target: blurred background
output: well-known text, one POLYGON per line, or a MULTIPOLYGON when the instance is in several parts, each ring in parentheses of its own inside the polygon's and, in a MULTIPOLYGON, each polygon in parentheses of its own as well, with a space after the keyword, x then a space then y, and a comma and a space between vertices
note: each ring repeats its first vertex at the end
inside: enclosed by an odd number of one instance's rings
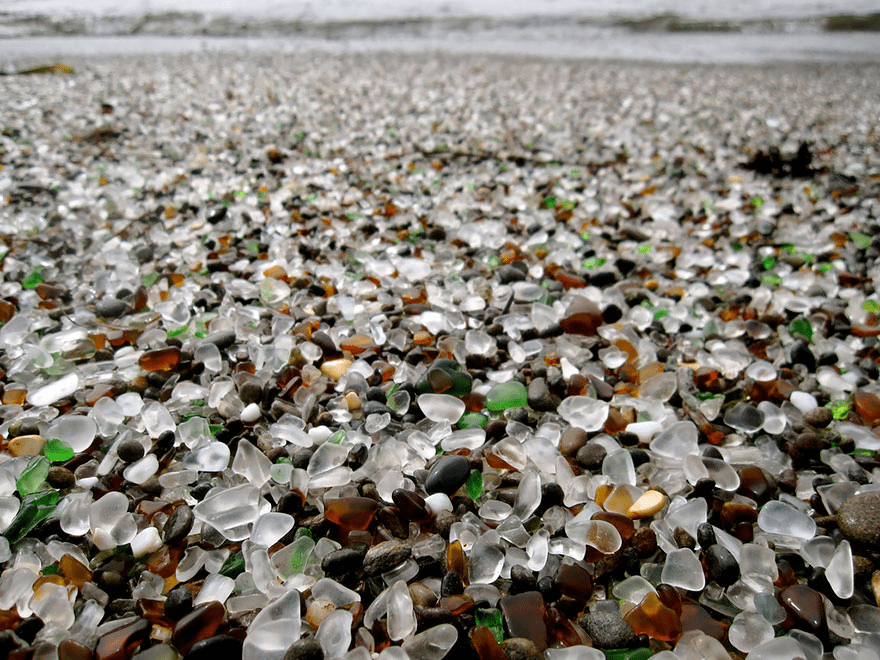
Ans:
POLYGON ((734 4, 707 0, 381 0, 87 0, 0 0, 0 52, 13 65, 20 57, 71 53, 83 54, 230 49, 289 52, 303 49, 335 51, 382 50, 517 53, 557 57, 582 57, 684 62, 760 62, 782 60, 829 61, 880 61, 880 7, 876 0, 740 0, 734 4))

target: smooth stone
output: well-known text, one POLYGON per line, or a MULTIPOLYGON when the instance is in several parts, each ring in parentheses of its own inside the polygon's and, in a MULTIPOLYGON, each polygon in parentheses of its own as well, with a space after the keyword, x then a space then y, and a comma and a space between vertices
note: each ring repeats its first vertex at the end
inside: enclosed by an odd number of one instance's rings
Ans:
POLYGON ((626 514, 630 519, 637 519, 649 517, 658 513, 666 506, 667 500, 666 496, 658 491, 654 490, 649 490, 644 493, 627 509, 626 514))
POLYGON ((545 412, 552 412, 556 410, 560 402, 559 398, 552 394, 544 378, 538 377, 531 380, 527 389, 527 401, 529 406, 535 410, 545 412))
POLYGON ((594 647, 602 650, 609 649, 631 648, 637 644, 638 639, 631 627, 618 612, 597 611, 585 614, 578 619, 578 623, 591 639, 594 647))
POLYGON ((470 472, 470 464, 466 457, 458 455, 445 455, 439 458, 431 469, 425 481, 425 489, 428 494, 443 493, 451 496, 466 482, 470 472))
POLYGON ((457 422, 466 409, 465 403, 461 400, 450 395, 442 394, 420 394, 417 400, 417 405, 427 419, 436 422, 447 422, 451 424, 457 422))
POLYGON ((30 456, 37 456, 41 454, 45 443, 45 439, 39 435, 21 435, 14 438, 8 442, 7 447, 10 454, 15 457, 30 456))
POLYGON ((119 459, 127 463, 132 463, 137 461, 144 457, 145 451, 143 444, 139 441, 133 438, 124 438, 116 447, 116 452, 119 459))
POLYGON ((870 491, 865 493, 857 494, 845 500, 838 510, 836 516, 839 530, 849 541, 870 546, 877 546, 880 542, 880 491, 870 491))
POLYGON ((186 660, 214 660, 219 657, 225 660, 241 660, 242 656, 242 649, 243 645, 242 641, 231 636, 221 634, 200 641, 194 644, 186 656, 186 660))
POLYGON ((229 329, 227 330, 220 330, 210 333, 205 337, 204 342, 214 344, 218 349, 223 350, 230 347, 236 343, 236 335, 234 330, 229 329))
POLYGON ((812 409, 805 413, 803 417, 805 423, 816 428, 826 428, 831 422, 833 418, 833 413, 831 409, 825 406, 821 406, 812 409))
POLYGON ((501 644, 501 648, 506 656, 507 660, 543 660, 543 655, 534 642, 526 638, 518 637, 512 637, 504 640, 501 644))
POLYGON ((166 522, 163 531, 163 539, 168 546, 175 545, 182 541, 189 535, 194 523, 194 515, 192 510, 187 504, 180 504, 174 510, 166 522))
POLYGON ((96 304, 96 311, 97 315, 106 318, 118 318, 125 314, 128 309, 128 304, 123 300, 113 297, 100 299, 96 304))
POLYGON ((331 577, 336 577, 357 571, 362 568, 365 554, 363 550, 356 548, 343 548, 333 551, 325 555, 321 563, 321 567, 326 576, 331 577))
POLYGON ((740 573, 740 568, 733 554, 725 547, 717 543, 709 546, 704 555, 708 570, 708 576, 710 581, 714 581, 721 586, 726 587, 731 585, 739 579, 740 573))
POLYGON ((363 559, 363 569, 369 575, 380 575, 388 572, 408 559, 412 553, 411 547, 399 541, 391 540, 370 547, 363 559))
POLYGON ((324 660, 325 655, 323 649, 317 640, 310 638, 298 640, 289 646, 282 659, 285 660, 324 660))

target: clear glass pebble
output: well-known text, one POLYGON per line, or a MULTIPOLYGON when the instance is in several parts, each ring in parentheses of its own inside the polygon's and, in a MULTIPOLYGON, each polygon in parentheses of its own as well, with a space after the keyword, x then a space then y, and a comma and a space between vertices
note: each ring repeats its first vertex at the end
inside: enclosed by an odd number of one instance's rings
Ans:
POLYGON ((621 449, 607 454, 603 461, 601 473, 609 477, 612 484, 621 484, 636 485, 636 475, 634 466, 630 452, 625 449, 621 449))
POLYGON ((459 399, 450 395, 440 394, 420 394, 417 399, 417 404, 424 415, 430 420, 436 422, 445 422, 451 424, 456 423, 466 409, 465 403, 459 399))
POLYGON ((765 532, 798 538, 804 540, 811 539, 816 533, 816 522, 806 514, 783 502, 774 500, 767 503, 760 510, 757 523, 760 529, 765 532))
POLYGON ((728 631, 728 638, 732 646, 744 653, 748 653, 754 648, 774 638, 773 626, 765 619, 757 613, 745 611, 739 614, 734 618, 728 631))
POLYGON ((353 615, 349 610, 337 609, 332 612, 320 622, 315 638, 322 647, 325 658, 332 659, 341 657, 347 650, 351 643, 353 615))
POLYGON ((387 628, 389 637, 394 641, 399 641, 411 636, 415 632, 417 624, 415 613, 413 609, 413 602, 405 580, 398 580, 389 587, 386 600, 387 616, 387 628))
POLYGON ((854 590, 854 568, 852 551, 848 540, 842 540, 829 561, 825 569, 825 575, 831 588, 840 599, 847 599, 852 597, 854 590))
POLYGON ((692 454, 685 457, 683 463, 684 474, 691 485, 695 485, 701 479, 707 478, 713 480, 718 488, 727 491, 736 491, 740 484, 740 479, 734 468, 724 460, 706 456, 692 454))
POLYGON ((685 456, 699 453, 698 438, 698 429, 692 421, 684 421, 675 423, 655 437, 650 443, 650 450, 658 455, 678 460, 683 460, 685 456))
POLYGON ((597 431, 602 429, 608 417, 610 407, 608 403, 585 396, 571 396, 563 400, 557 410, 558 414, 571 425, 589 432, 597 431))
POLYGON ((407 639, 402 643, 401 647, 407 654, 410 659, 417 658, 421 660, 442 660, 458 640, 458 631, 452 624, 445 623, 430 628, 407 639))
POLYGON ((764 414, 758 408, 747 403, 742 402, 735 405, 725 413, 723 420, 725 424, 745 434, 750 434, 760 430, 764 422, 764 414))
POLYGON ((701 591, 705 585, 705 577, 699 560, 690 548, 680 548, 668 553, 661 575, 661 579, 664 583, 690 591, 701 591))

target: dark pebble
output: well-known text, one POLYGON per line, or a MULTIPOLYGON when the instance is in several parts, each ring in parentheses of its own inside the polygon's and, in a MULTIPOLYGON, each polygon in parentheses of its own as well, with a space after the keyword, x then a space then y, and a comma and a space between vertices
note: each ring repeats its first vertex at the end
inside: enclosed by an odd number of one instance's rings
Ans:
POLYGON ((464 585, 459 575, 452 571, 447 571, 441 581, 441 596, 449 596, 464 594, 464 585))
POLYGON ((324 660, 324 655, 322 647, 315 639, 309 638, 305 639, 301 639, 295 642, 288 648, 283 657, 283 660, 324 660))
POLYGON ((344 548, 333 551, 327 554, 323 559, 321 563, 321 568, 328 577, 335 577, 356 571, 362 567, 365 547, 359 548, 344 548))
POLYGON ((657 549, 657 544, 656 533, 648 527, 641 527, 636 529, 631 541, 632 547, 643 557, 653 554, 657 549))
POLYGON ((684 548, 695 549, 696 545, 696 540, 691 536, 687 530, 682 527, 676 527, 673 532, 674 539, 678 548, 684 548))
POLYGON ((127 303, 123 300, 118 299, 114 297, 115 298, 104 298, 96 303, 96 313, 103 318, 118 318, 124 315, 128 309, 127 303))
POLYGON ((699 524, 697 528, 697 541, 701 548, 706 549, 715 544, 717 541, 713 526, 709 523, 705 522, 699 524))
POLYGON ((704 556, 708 570, 709 579, 724 587, 731 585, 740 577, 740 570, 737 561, 729 550, 720 544, 715 543, 709 546, 704 556))
POLYGON ((508 284, 519 281, 522 281, 526 279, 526 273, 519 269, 511 265, 507 265, 499 268, 496 272, 501 284, 508 284))
POLYGON ((638 639, 632 628, 619 613, 602 611, 588 613, 578 618, 578 623, 590 637, 594 647, 601 650, 610 649, 631 648, 637 644, 638 639))
POLYGON ((552 394, 545 379, 540 377, 532 379, 528 386, 527 393, 528 404, 533 409, 538 411, 553 412, 557 409, 560 402, 559 398, 552 394))
POLYGON ((430 471, 425 482, 425 491, 430 494, 442 492, 452 496, 466 481, 470 473, 470 465, 467 457, 456 455, 444 455, 436 462, 430 471))
POLYGON ((370 547, 363 559, 363 567, 365 572, 369 575, 380 575, 389 571, 409 559, 412 554, 412 550, 410 546, 395 540, 390 540, 370 547))
POLYGON ((831 422, 833 418, 833 414, 830 408, 823 406, 819 406, 805 413, 803 417, 804 418, 804 422, 815 428, 826 428, 831 422))
POLYGON ((145 456, 145 450, 141 442, 133 438, 126 438, 121 441, 116 448, 117 455, 122 462, 131 463, 139 460, 145 456))
POLYGON ((606 448, 598 444, 587 444, 577 451, 576 458, 578 464, 586 470, 597 471, 601 469, 603 461, 607 454, 606 448))
POLYGON ((561 454, 566 457, 570 457, 575 456, 578 452, 585 444, 587 440, 587 434, 584 430, 574 427, 569 427, 562 435, 559 445, 559 449, 561 454))
POLYGON ((537 580, 533 572, 526 567, 521 565, 514 565, 511 569, 510 575, 511 581, 510 595, 537 590, 537 580))
POLYGON ((167 545, 175 545, 183 540, 189 535, 194 523, 194 515, 191 508, 185 504, 181 504, 174 509, 165 524, 163 534, 163 539, 167 545))
POLYGON ((192 611, 193 603, 193 597, 191 592, 186 587, 177 587, 168 592, 164 605, 164 615, 173 621, 176 621, 192 611))
POLYGON ((47 478, 47 483, 54 488, 61 490, 68 488, 73 487, 75 483, 75 474, 70 470, 62 466, 50 466, 47 478))
POLYGON ((219 657, 225 660, 241 660, 243 644, 242 641, 229 635, 216 635, 195 643, 186 655, 184 660, 214 660, 219 657))
POLYGON ((206 336, 204 341, 208 343, 212 343, 218 347, 221 351, 233 345, 236 340, 235 331, 230 329, 231 330, 220 330, 211 333, 206 336))

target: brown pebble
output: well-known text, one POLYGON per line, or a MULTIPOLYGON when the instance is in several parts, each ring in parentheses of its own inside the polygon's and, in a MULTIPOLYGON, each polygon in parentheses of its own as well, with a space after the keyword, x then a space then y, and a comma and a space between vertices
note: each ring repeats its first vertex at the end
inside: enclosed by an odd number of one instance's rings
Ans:
POLYGON ((803 415, 804 422, 815 428, 825 428, 829 425, 833 418, 832 410, 828 407, 820 406, 810 410, 803 415))
POLYGON ((75 483, 75 477, 72 471, 62 466, 50 466, 47 478, 47 483, 54 488, 59 489, 72 488, 75 483))
POLYGON ((652 555, 657 549, 657 541, 655 532, 649 527, 642 527, 635 530, 632 540, 632 547, 637 551, 640 556, 644 557, 652 555))
POLYGON ((880 491, 870 491, 849 497, 840 507, 837 512, 838 529, 850 541, 870 547, 880 545, 880 491))
POLYGON ((576 455, 579 449, 585 445, 587 438, 587 432, 581 429, 574 427, 569 427, 563 434, 560 440, 559 447, 560 453, 566 457, 571 457, 576 455))
POLYGON ((10 454, 15 457, 30 456, 37 456, 41 454, 46 440, 39 435, 21 435, 8 442, 7 447, 10 454))
POLYGON ((648 490, 639 497, 626 511, 626 515, 632 519, 639 519, 649 517, 658 513, 666 506, 667 500, 666 496, 656 490, 648 490))

